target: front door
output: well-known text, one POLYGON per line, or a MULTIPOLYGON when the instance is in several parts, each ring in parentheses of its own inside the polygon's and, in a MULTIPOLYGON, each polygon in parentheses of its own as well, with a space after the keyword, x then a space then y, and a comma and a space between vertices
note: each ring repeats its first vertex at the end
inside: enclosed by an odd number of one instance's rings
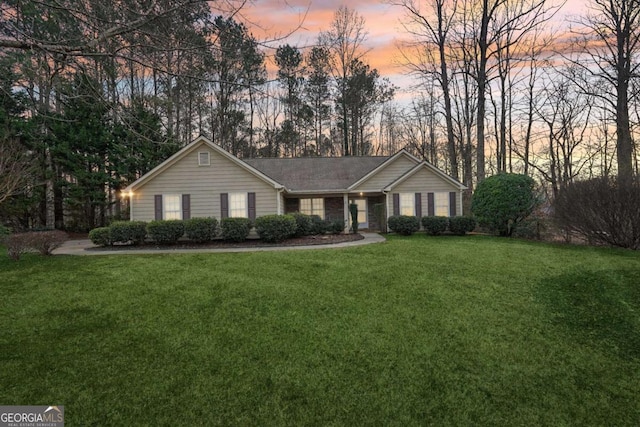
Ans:
MULTIPOLYGON (((368 225, 367 204, 367 198, 354 198, 350 200, 350 204, 356 204, 358 207, 358 214, 357 218, 358 222, 358 229, 366 229, 370 226, 368 225)), ((349 222, 351 227, 351 218, 349 214, 349 222)))

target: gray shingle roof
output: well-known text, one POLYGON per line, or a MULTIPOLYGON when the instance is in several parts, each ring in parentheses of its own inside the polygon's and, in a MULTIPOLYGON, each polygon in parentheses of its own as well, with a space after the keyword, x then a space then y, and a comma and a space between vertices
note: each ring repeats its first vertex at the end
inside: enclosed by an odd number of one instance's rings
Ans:
POLYGON ((248 164, 269 177, 283 185, 289 190, 295 191, 344 190, 386 161, 390 157, 310 157, 308 158, 264 158, 242 159, 248 164))

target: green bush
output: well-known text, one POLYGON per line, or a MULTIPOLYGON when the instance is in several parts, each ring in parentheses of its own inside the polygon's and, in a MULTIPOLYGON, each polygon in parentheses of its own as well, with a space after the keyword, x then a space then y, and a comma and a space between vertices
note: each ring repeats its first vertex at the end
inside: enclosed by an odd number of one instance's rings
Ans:
POLYGON ((498 174, 485 179, 478 184, 472 199, 471 209, 479 224, 502 236, 511 236, 517 224, 528 218, 537 206, 538 200, 535 191, 535 181, 529 176, 518 174, 498 174))
POLYGON ((474 230, 476 226, 476 221, 473 217, 467 216, 458 216, 454 217, 449 217, 449 230, 454 234, 459 235, 463 235, 474 230))
POLYGON ((421 218, 421 222, 424 228, 426 233, 430 235, 439 235, 446 231, 449 226, 449 218, 444 216, 425 216, 421 218))
POLYGON ((311 223, 311 228, 310 235, 322 235, 326 234, 328 230, 328 224, 330 223, 324 220, 319 216, 317 215, 310 215, 311 223))
POLYGON ((195 242, 201 243, 213 240, 216 236, 217 232, 218 222, 215 218, 209 217, 211 218, 193 218, 184 221, 185 233, 189 239, 195 242))
POLYGON ((256 219, 255 226, 257 232, 261 239, 266 242, 277 243, 296 235, 296 217, 292 215, 266 215, 256 219))
POLYGON ((184 222, 181 220, 155 220, 147 223, 147 235, 155 242, 161 244, 172 244, 177 242, 179 238, 184 235, 184 222))
POLYGON ((142 221, 115 221, 109 226, 110 230, 110 239, 112 243, 128 243, 130 242, 137 245, 143 243, 147 234, 147 223, 142 221))
POLYGON ((100 227, 94 229, 89 232, 89 238, 93 244, 100 246, 107 246, 111 245, 111 232, 110 227, 100 227))
POLYGON ((246 218, 234 218, 228 217, 222 219, 220 223, 221 227, 221 234, 223 239, 226 240, 236 242, 242 242, 246 240, 252 227, 252 223, 250 219, 246 218))
POLYGON ((327 232, 331 234, 340 234, 344 231, 345 225, 344 220, 326 220, 325 223, 327 232))
POLYGON ((398 215, 389 217, 388 222, 388 226, 390 230, 396 233, 404 235, 410 235, 419 230, 420 226, 420 222, 418 218, 414 216, 398 215))
POLYGON ((311 235, 313 226, 312 220, 310 216, 305 214, 296 212, 290 215, 295 219, 296 225, 295 236, 299 237, 311 235))

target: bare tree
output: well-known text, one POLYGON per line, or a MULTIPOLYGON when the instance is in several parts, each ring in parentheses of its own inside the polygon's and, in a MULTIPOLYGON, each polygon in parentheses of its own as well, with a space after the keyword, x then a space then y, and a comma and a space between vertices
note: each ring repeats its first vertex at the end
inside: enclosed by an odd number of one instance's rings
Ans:
POLYGON ((455 178, 459 178, 457 146, 454 131, 450 83, 450 76, 449 63, 451 56, 449 41, 449 34, 455 23, 455 18, 457 11, 458 0, 434 0, 428 3, 430 7, 425 12, 420 6, 420 2, 413 0, 389 1, 405 10, 407 21, 404 25, 405 30, 415 38, 413 45, 425 53, 419 57, 427 57, 432 64, 426 64, 410 59, 409 64, 410 69, 421 74, 434 75, 441 88, 444 106, 450 174, 455 178), (432 50, 438 53, 432 54, 432 50))
POLYGON ((352 64, 360 60, 367 52, 361 47, 367 36, 364 18, 354 10, 342 5, 335 13, 329 30, 320 34, 320 44, 327 47, 331 54, 332 69, 338 85, 339 96, 341 100, 342 120, 343 155, 350 155, 349 138, 349 121, 347 103, 348 80, 352 72, 352 64))
POLYGON ((462 11, 464 15, 464 31, 474 34, 474 45, 462 46, 470 50, 476 63, 474 71, 478 94, 476 133, 477 137, 477 180, 482 181, 485 176, 485 139, 486 99, 489 83, 493 76, 493 71, 495 64, 490 63, 501 51, 511 48, 519 43, 538 26, 550 19, 560 6, 550 6, 548 0, 464 0, 462 11), (509 33, 508 39, 504 36, 509 33))
POLYGON ((33 186, 33 177, 36 170, 34 163, 30 155, 21 144, 10 138, 2 137, 0 140, 0 204, 15 195, 22 194, 33 186))
POLYGON ((608 103, 615 113, 616 131, 616 148, 618 171, 618 177, 622 180, 630 179, 633 175, 633 160, 634 144, 631 131, 629 107, 634 95, 631 89, 632 81, 638 78, 640 63, 636 58, 640 52, 640 0, 590 0, 590 13, 579 22, 586 27, 586 32, 580 35, 583 51, 587 53, 572 61, 599 81, 609 86, 610 90, 603 94, 592 92, 608 103))

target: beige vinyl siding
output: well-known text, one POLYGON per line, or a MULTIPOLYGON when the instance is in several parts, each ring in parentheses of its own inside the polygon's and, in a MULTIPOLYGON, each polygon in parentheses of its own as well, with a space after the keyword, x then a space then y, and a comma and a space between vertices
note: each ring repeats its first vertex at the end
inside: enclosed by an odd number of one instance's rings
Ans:
POLYGON ((410 170, 415 167, 417 163, 406 155, 402 155, 384 165, 384 167, 356 188, 351 191, 355 192, 378 192, 396 180, 410 170))
POLYGON ((277 213, 277 190, 271 185, 203 144, 189 151, 186 155, 151 179, 142 186, 134 190, 133 201, 133 219, 145 221, 154 220, 154 194, 190 194, 191 217, 207 217, 212 216, 220 219, 221 212, 220 201, 220 193, 249 192, 256 192, 256 216, 260 216, 277 213), (210 151, 211 166, 198 166, 198 152, 210 151))
POLYGON ((388 204, 387 208, 391 216, 393 213, 393 198, 391 194, 396 193, 422 193, 421 199, 422 215, 424 216, 428 215, 428 200, 427 193, 432 192, 456 192, 457 196, 456 205, 456 211, 457 215, 462 215, 462 202, 460 190, 454 185, 428 169, 425 166, 398 185, 392 188, 391 193, 388 199, 388 204))

